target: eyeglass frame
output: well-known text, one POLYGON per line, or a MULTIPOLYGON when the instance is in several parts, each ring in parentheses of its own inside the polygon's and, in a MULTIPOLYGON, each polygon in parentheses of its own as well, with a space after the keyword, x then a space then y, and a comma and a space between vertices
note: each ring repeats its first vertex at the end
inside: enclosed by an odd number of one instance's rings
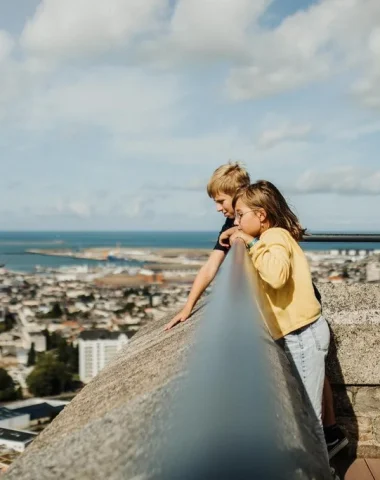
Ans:
POLYGON ((252 208, 251 210, 249 210, 240 214, 235 214, 235 220, 236 220, 240 223, 243 216, 248 213, 257 211, 257 209, 253 210, 252 208))

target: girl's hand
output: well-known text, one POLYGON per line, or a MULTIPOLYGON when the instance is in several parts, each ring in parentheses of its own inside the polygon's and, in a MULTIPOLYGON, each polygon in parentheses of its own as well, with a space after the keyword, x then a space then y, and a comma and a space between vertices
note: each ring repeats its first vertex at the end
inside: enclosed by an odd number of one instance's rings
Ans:
POLYGON ((245 246, 246 245, 252 241, 254 237, 241 231, 242 230, 237 230, 237 231, 233 233, 230 237, 230 244, 232 245, 236 239, 241 239, 245 242, 245 246))
POLYGON ((232 227, 226 230, 220 235, 219 240, 220 245, 224 246, 225 247, 230 247, 230 237, 237 231, 238 227, 236 226, 237 227, 232 227))

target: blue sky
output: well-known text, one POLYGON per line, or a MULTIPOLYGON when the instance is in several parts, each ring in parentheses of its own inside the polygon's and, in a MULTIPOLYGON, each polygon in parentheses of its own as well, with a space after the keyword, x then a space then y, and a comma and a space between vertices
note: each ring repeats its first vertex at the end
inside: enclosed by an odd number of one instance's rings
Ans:
POLYGON ((380 230, 380 159, 380 3, 376 0, 324 0, 317 2, 294 0, 129 0, 19 0, 15 2, 0 2, 0 230, 90 230, 95 229, 130 230, 216 230, 222 221, 205 191, 205 184, 215 168, 231 159, 245 162, 253 179, 266 178, 281 187, 306 227, 312 230, 380 230))

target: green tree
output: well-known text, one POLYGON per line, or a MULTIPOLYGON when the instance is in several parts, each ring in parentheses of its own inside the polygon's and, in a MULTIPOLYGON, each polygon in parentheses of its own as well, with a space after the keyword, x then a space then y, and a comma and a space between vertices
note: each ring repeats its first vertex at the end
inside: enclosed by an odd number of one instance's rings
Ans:
POLYGON ((35 344, 33 343, 32 342, 31 347, 28 353, 28 359, 27 364, 28 366, 32 366, 35 365, 36 361, 36 357, 35 344))
POLYGON ((17 385, 12 378, 4 368, 0 368, 0 401, 10 401, 18 399, 17 385))
POLYGON ((60 304, 56 302, 56 304, 55 302, 52 309, 49 313, 48 316, 51 318, 60 318, 62 315, 63 313, 60 304))
POLYGON ((16 320, 14 315, 15 314, 7 312, 5 316, 5 321, 7 329, 7 330, 11 330, 16 324, 16 320))
POLYGON ((26 380, 30 392, 36 396, 43 396, 56 395, 68 390, 72 387, 72 375, 66 365, 57 359, 53 353, 49 352, 42 356, 38 361, 33 371, 29 375, 26 380))
POLYGON ((69 350, 70 350, 69 346, 66 341, 63 337, 60 337, 58 342, 57 351, 57 356, 58 360, 65 364, 68 362, 70 354, 69 350))
POLYGON ((61 336, 55 332, 50 333, 46 328, 43 332, 43 333, 46 339, 46 348, 48 351, 57 348, 60 340, 61 336))
POLYGON ((46 341, 46 349, 47 351, 51 349, 50 346, 51 342, 50 338, 50 334, 48 330, 48 329, 45 328, 42 333, 45 337, 46 341))
POLYGON ((71 344, 68 346, 70 347, 69 354, 68 365, 70 369, 70 370, 73 374, 77 374, 79 371, 79 348, 77 345, 76 347, 71 344))
POLYGON ((58 360, 65 364, 68 368, 71 373, 78 373, 79 369, 79 348, 72 345, 72 343, 68 343, 64 338, 60 338, 57 349, 57 356, 58 360))

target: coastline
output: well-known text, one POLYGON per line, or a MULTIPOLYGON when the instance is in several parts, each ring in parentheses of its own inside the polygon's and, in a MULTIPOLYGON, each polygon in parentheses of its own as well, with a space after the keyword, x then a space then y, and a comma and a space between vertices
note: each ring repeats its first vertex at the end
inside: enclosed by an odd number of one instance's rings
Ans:
POLYGON ((167 263, 172 264, 185 263, 202 264, 210 253, 210 249, 200 248, 149 248, 145 247, 141 248, 118 248, 105 246, 101 247, 88 248, 78 251, 74 251, 70 249, 61 249, 57 250, 51 249, 27 249, 24 253, 35 255, 80 259, 81 260, 93 260, 107 262, 111 260, 122 261, 135 261, 144 263, 148 262, 157 263, 167 263))

